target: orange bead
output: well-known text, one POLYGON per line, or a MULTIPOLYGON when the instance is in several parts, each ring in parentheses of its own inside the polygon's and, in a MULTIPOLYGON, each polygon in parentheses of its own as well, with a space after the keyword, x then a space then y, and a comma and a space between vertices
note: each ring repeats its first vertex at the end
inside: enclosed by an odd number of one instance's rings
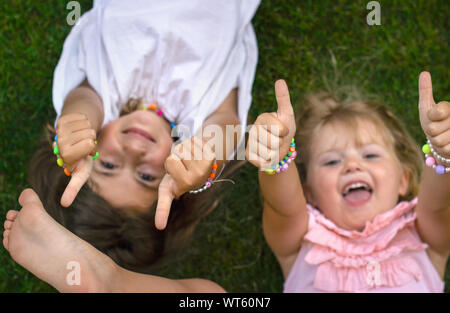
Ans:
POLYGON ((211 173, 210 176, 210 178, 214 179, 216 175, 217 174, 211 173))
POLYGON ((149 107, 150 110, 155 110, 156 109, 156 105, 154 104, 150 104, 149 107))
POLYGON ((295 150, 295 148, 294 147, 290 147, 289 150, 290 152, 294 152, 295 150))
POLYGON ((214 163, 212 167, 213 169, 217 169, 218 167, 217 163, 214 163))
POLYGON ((64 172, 66 175, 67 176, 71 176, 71 174, 67 169, 66 167, 64 170, 64 172))

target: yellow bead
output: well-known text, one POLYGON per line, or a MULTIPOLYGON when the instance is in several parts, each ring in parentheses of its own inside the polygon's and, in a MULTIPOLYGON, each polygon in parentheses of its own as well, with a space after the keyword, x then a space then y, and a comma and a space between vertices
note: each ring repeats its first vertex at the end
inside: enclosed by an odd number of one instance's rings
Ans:
POLYGON ((62 158, 58 158, 57 161, 58 166, 62 167, 64 164, 64 162, 62 158))
POLYGON ((428 144, 424 144, 426 145, 423 145, 422 149, 423 153, 428 154, 431 152, 430 148, 428 144))
POLYGON ((268 168, 266 170, 265 168, 265 173, 269 175, 274 175, 276 172, 274 169, 268 168))

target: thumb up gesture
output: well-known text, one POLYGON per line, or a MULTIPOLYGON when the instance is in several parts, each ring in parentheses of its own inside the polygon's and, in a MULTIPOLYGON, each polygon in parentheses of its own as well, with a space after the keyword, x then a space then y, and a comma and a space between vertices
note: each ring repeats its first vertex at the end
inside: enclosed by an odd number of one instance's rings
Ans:
POLYGON ((261 169, 266 168, 282 159, 287 153, 289 149, 291 141, 295 134, 296 130, 296 126, 294 112, 290 100, 288 86, 284 80, 278 80, 275 84, 275 88, 276 100, 278 105, 277 112, 265 113, 259 115, 252 128, 250 129, 248 142, 246 150, 246 157, 249 162, 261 169))
POLYGON ((420 122, 423 130, 430 141, 435 151, 440 155, 447 158, 450 158, 450 102, 446 101, 443 101, 436 103, 433 97, 432 82, 430 72, 422 72, 419 77, 419 108, 420 122))

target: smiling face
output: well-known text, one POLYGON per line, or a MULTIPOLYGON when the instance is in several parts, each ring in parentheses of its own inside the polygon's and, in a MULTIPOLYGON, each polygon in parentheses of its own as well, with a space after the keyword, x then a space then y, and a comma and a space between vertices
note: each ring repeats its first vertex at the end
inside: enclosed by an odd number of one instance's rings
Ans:
POLYGON ((314 135, 309 153, 309 163, 307 169, 307 180, 305 188, 305 192, 308 202, 322 211, 325 216, 341 228, 352 230, 362 230, 366 222, 371 220, 377 215, 393 208, 398 202, 399 195, 404 195, 408 188, 408 172, 402 169, 392 146, 382 136, 382 132, 370 121, 357 119, 358 128, 352 130, 341 122, 335 122, 326 124, 314 135))
POLYGON ((170 135, 170 125, 162 118, 151 111, 135 111, 111 122, 104 126, 98 136, 98 144, 97 149, 99 156, 94 162, 94 166, 89 182, 100 196, 113 206, 125 210, 130 213, 146 212, 157 200, 157 192, 159 184, 164 174, 164 162, 170 153, 173 141, 170 135))

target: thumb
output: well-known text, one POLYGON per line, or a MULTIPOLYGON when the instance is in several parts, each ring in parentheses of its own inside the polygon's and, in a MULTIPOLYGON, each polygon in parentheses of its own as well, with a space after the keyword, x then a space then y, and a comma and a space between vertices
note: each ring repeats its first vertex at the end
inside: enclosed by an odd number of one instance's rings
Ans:
POLYGON ((276 98, 278 106, 277 111, 277 115, 280 120, 284 121, 294 115, 294 113, 290 99, 290 97, 288 87, 285 81, 280 79, 276 81, 275 86, 275 90, 276 98))
POLYGON ((426 114, 433 106, 435 104, 433 96, 432 83, 431 76, 429 72, 424 71, 420 74, 419 79, 419 113, 422 114, 426 114))
POLYGON ((76 197, 83 185, 86 183, 90 176, 92 166, 92 160, 86 160, 88 161, 81 160, 78 164, 74 171, 71 174, 69 183, 65 189, 61 198, 61 205, 64 207, 69 207, 72 203, 76 197))
POLYGON ((19 203, 22 207, 28 204, 34 203, 40 206, 44 206, 43 205, 39 197, 33 189, 29 188, 26 188, 20 195, 18 201, 19 203))
POLYGON ((172 202, 175 197, 174 189, 175 183, 174 179, 167 173, 163 178, 159 186, 158 193, 158 200, 155 215, 155 225, 157 229, 161 230, 165 229, 169 215, 171 207, 172 202))

